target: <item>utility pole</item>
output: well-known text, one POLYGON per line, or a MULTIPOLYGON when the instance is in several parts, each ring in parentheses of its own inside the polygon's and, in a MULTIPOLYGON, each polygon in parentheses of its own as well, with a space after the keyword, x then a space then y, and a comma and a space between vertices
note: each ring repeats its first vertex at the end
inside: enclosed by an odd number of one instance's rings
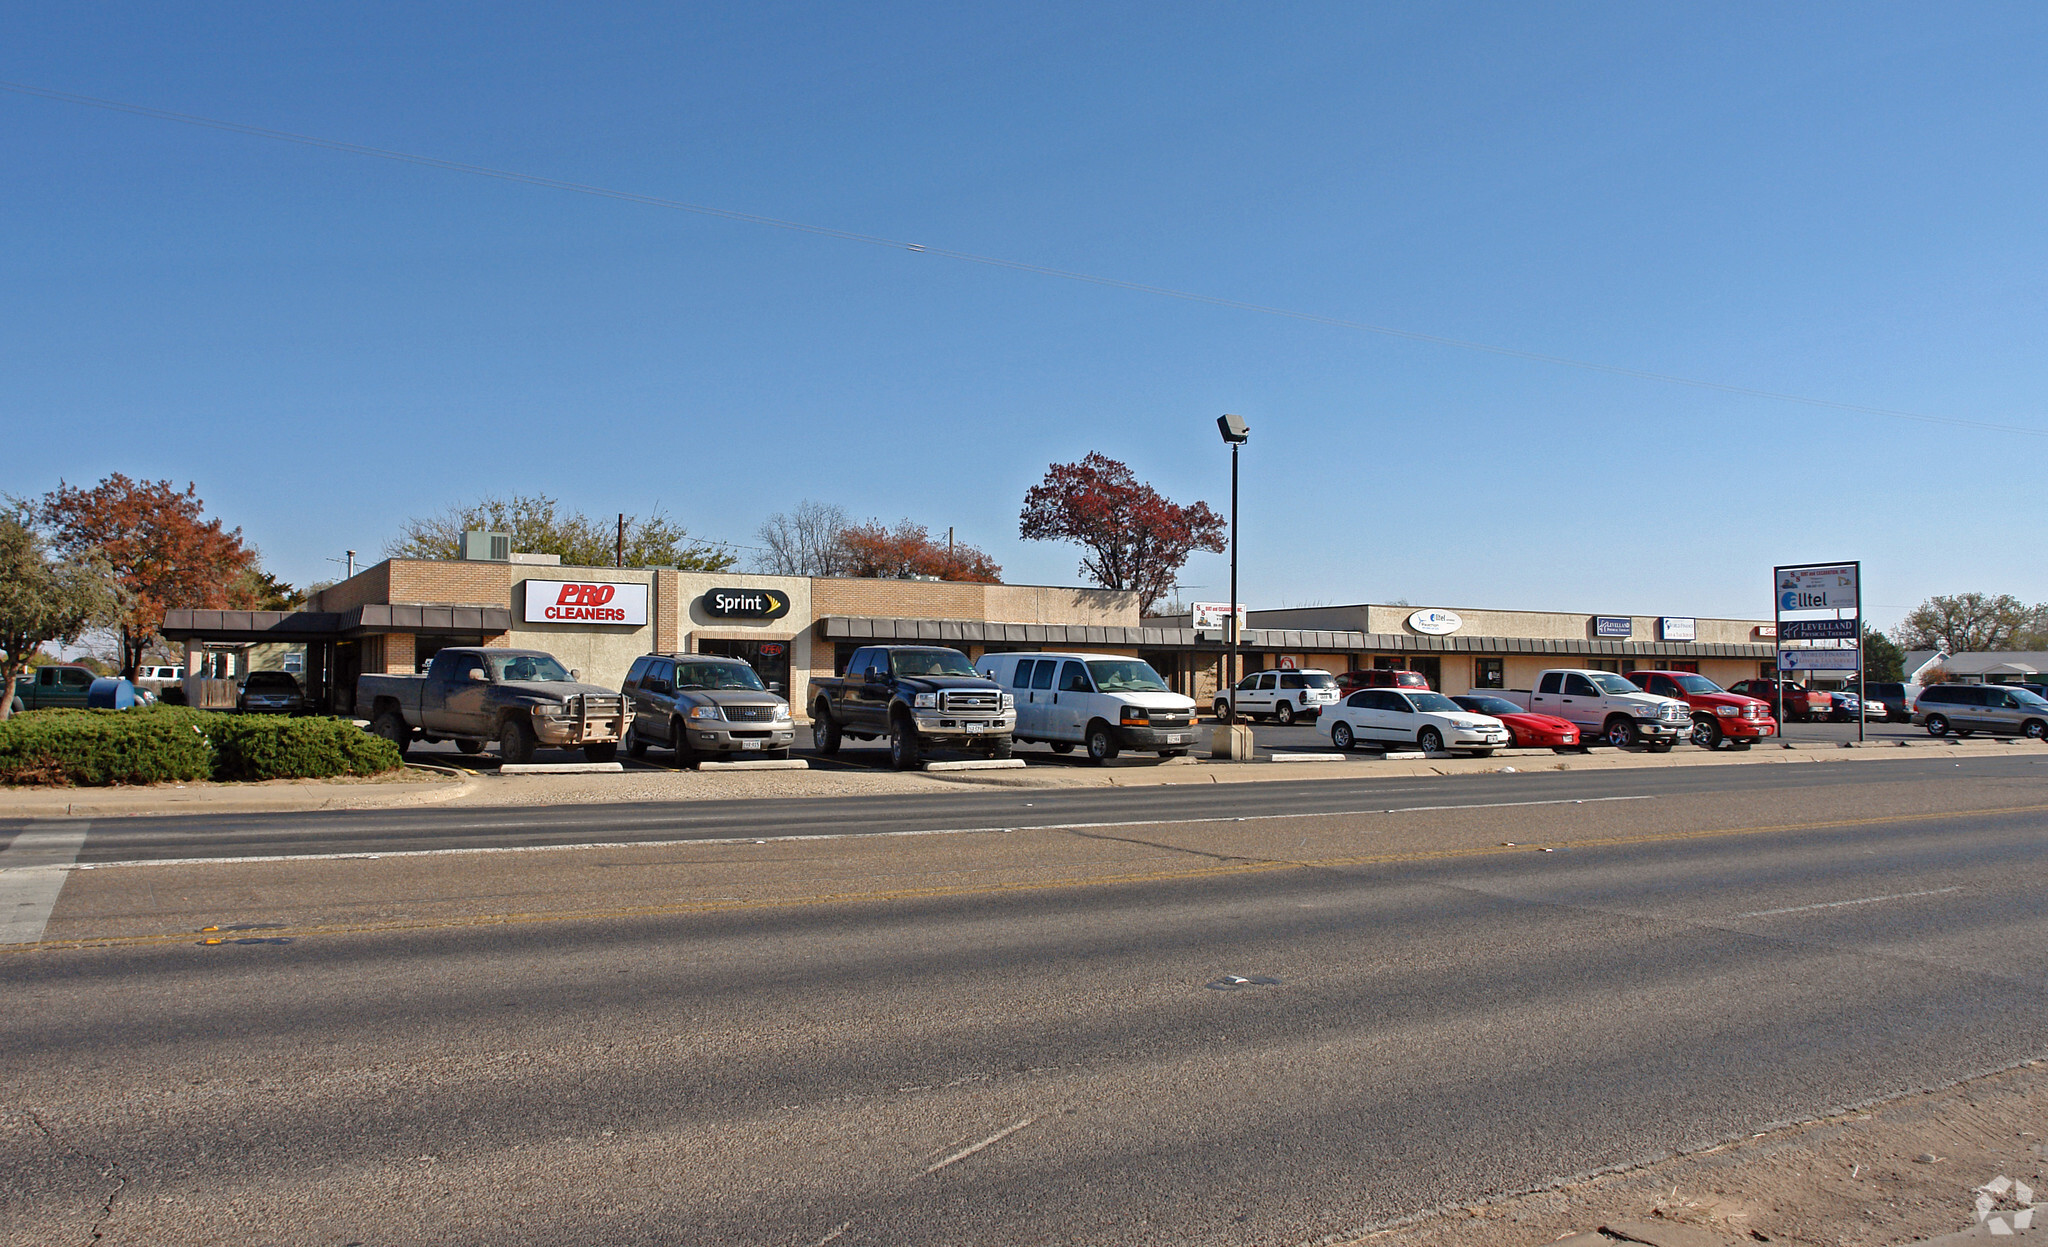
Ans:
POLYGON ((618 516, 617 535, 615 557, 615 566, 623 567, 623 553, 625 541, 625 515, 621 512, 618 516))

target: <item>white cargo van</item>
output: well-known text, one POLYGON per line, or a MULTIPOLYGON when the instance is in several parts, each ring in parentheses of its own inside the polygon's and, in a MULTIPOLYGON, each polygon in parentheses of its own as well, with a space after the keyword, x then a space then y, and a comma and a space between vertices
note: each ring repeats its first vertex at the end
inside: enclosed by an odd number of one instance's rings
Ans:
POLYGON ((1046 742, 1063 754, 1082 744, 1090 760, 1098 763, 1116 757, 1123 748, 1156 752, 1166 758, 1186 755, 1196 736, 1196 709, 1194 700, 1171 691, 1152 667, 1137 658, 1072 653, 1004 653, 984 655, 977 668, 1014 697, 1016 706, 1015 740, 1046 742))

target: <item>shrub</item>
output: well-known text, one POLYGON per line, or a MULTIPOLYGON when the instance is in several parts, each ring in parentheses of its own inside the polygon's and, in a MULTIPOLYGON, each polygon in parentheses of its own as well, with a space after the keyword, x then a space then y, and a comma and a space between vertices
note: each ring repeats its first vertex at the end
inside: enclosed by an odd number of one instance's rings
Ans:
POLYGON ((381 774, 402 764, 391 743, 363 732, 347 720, 237 715, 158 706, 127 711, 54 709, 26 712, 0 723, 0 783, 98 786, 205 780, 251 780, 381 774))

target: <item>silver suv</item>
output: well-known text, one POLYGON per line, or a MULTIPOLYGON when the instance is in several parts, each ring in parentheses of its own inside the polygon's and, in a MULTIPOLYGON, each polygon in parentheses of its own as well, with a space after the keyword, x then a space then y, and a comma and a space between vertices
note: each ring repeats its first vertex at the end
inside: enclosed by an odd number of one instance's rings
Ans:
POLYGON ((794 725, 787 700, 767 689, 751 665, 740 659, 694 653, 644 654, 630 668, 622 689, 636 712, 628 736, 629 754, 642 759, 650 746, 673 749, 678 766, 687 766, 707 756, 737 755, 785 759, 793 743, 794 725))
POLYGON ((1938 684, 1925 687, 1915 705, 1912 722, 1923 725, 1931 735, 1941 737, 1951 733, 1964 738, 1980 731, 1993 735, 2023 736, 2032 739, 2048 739, 2048 701, 2024 688, 1984 684, 1938 684))

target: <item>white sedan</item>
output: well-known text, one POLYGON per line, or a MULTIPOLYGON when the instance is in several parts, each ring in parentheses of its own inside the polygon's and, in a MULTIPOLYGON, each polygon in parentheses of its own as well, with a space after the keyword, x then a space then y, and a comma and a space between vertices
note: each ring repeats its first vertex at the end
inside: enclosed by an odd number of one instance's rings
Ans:
POLYGON ((1363 744, 1416 746, 1431 754, 1455 749, 1481 758, 1513 742, 1507 726, 1495 717, 1466 711, 1442 694, 1430 691, 1375 688, 1358 690, 1323 711, 1320 725, 1335 747, 1344 751, 1363 744))

